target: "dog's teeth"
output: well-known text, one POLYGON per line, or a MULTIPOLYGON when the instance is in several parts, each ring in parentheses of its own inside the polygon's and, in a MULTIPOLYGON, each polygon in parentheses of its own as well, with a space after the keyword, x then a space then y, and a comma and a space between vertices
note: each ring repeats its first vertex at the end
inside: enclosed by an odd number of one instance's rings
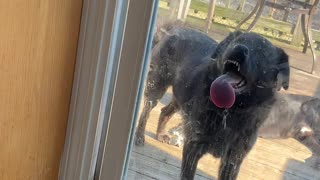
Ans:
POLYGON ((235 61, 230 60, 226 60, 224 63, 224 64, 228 64, 229 63, 234 65, 237 66, 237 70, 240 71, 240 63, 235 61))

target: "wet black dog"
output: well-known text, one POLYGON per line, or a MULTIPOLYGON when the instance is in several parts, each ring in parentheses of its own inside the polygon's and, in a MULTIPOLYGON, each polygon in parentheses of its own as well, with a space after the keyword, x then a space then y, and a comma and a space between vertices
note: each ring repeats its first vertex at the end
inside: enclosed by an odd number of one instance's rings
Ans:
POLYGON ((166 91, 168 87, 172 84, 174 98, 171 103, 162 110, 159 121, 157 133, 157 139, 166 141, 167 136, 163 132, 164 126, 176 110, 181 109, 183 113, 185 141, 183 149, 183 154, 181 174, 181 179, 193 179, 196 171, 198 160, 206 153, 210 153, 214 156, 222 158, 219 173, 219 180, 236 179, 243 159, 255 143, 258 133, 258 129, 267 117, 276 99, 276 91, 282 87, 287 90, 289 82, 289 70, 288 57, 283 50, 274 46, 268 41, 257 34, 236 32, 232 33, 219 44, 202 33, 182 28, 178 28, 173 30, 153 47, 152 58, 145 91, 145 104, 136 133, 136 145, 144 145, 144 131, 149 113, 166 91), (213 81, 220 76, 226 76, 233 81, 237 80, 237 86, 233 87, 236 93, 236 101, 232 108, 226 110, 217 108, 210 100, 210 86, 213 81))

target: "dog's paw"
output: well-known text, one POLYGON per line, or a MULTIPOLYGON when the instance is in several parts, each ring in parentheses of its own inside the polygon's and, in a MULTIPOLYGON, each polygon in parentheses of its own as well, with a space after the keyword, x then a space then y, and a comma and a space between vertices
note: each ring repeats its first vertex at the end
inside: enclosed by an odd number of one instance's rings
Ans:
POLYGON ((141 133, 136 133, 135 140, 135 145, 138 146, 144 146, 145 139, 144 135, 139 134, 141 133))
POLYGON ((165 134, 161 134, 157 135, 157 140, 163 143, 165 143, 169 144, 170 143, 170 139, 169 135, 165 134))

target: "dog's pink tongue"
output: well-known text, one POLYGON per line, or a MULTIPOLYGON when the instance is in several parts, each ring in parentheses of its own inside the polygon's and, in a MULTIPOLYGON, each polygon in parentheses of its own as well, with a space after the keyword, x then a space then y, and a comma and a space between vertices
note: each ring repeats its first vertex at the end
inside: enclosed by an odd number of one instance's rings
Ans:
POLYGON ((229 73, 222 75, 212 82, 210 90, 210 96, 212 101, 217 107, 222 108, 231 108, 233 105, 235 101, 235 91, 232 85, 237 83, 242 80, 237 76, 233 74, 229 73))

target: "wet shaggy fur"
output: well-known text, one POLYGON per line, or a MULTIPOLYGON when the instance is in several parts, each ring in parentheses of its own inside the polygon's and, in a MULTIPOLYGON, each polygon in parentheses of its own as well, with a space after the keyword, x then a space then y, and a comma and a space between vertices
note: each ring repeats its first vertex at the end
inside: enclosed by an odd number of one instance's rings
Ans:
MULTIPOLYGON (((259 129, 258 134, 259 137, 267 139, 279 139, 294 138, 302 144, 306 146, 312 153, 313 157, 307 159, 307 161, 314 161, 309 164, 316 169, 320 169, 320 99, 318 98, 294 94, 279 94, 276 99, 267 118, 259 129)), ((179 138, 184 139, 181 128, 181 124, 177 127, 173 128, 175 132, 179 134, 179 138)))
POLYGON ((168 137, 163 131, 166 123, 177 110, 181 110, 184 118, 184 129, 185 141, 184 145, 181 172, 181 179, 193 179, 196 171, 198 161, 204 154, 209 153, 216 157, 222 158, 218 178, 222 180, 236 179, 243 160, 254 144, 258 134, 258 129, 267 117, 276 99, 277 91, 282 87, 287 90, 289 82, 289 72, 288 57, 283 50, 274 46, 269 42, 257 34, 236 32, 232 33, 219 44, 204 34, 193 30, 182 28, 174 28, 153 47, 152 58, 145 91, 145 105, 137 127, 135 145, 144 145, 144 133, 147 120, 150 112, 164 94, 169 86, 173 86, 173 99, 171 103, 162 109, 157 130, 157 139, 161 141, 168 141, 168 137), (218 108, 210 101, 209 93, 211 84, 216 78, 232 69, 227 69, 223 63, 227 60, 237 61, 241 66, 240 73, 247 80, 246 90, 237 94, 234 106, 226 111, 218 108))

